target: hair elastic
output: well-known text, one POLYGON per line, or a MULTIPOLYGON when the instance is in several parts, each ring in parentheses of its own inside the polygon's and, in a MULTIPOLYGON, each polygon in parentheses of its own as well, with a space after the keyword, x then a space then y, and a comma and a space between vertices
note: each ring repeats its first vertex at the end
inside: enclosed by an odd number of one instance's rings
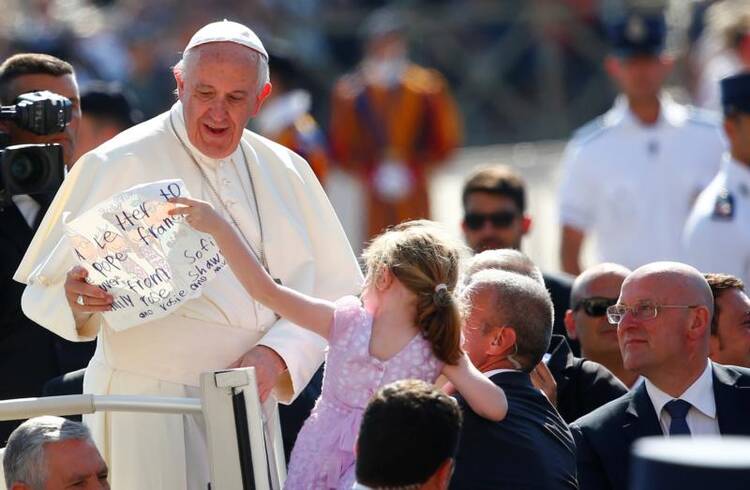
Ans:
POLYGON ((441 291, 442 290, 447 290, 448 289, 446 284, 444 283, 440 283, 435 286, 434 291, 437 293, 441 291))

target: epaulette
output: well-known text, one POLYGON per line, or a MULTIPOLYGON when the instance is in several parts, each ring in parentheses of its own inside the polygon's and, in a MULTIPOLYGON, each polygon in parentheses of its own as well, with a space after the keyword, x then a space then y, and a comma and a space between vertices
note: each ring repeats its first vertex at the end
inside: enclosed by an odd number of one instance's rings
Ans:
POLYGON ((721 126, 721 116, 718 112, 696 107, 692 106, 687 106, 688 116, 688 121, 695 124, 717 128, 721 126))
POLYGON ((604 133, 608 126, 606 123, 605 115, 601 115, 574 131, 572 139, 579 143, 585 143, 595 138, 604 133))
POLYGON ((723 221, 731 221, 734 216, 734 196, 726 188, 722 188, 718 194, 715 201, 711 218, 712 220, 723 221))

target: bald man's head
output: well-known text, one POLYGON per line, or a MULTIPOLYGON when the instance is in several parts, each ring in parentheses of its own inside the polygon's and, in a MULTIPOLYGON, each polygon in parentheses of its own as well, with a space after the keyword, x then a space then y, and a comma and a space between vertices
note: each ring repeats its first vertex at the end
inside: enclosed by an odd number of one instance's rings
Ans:
POLYGON ((624 367, 643 375, 664 391, 671 387, 682 389, 690 385, 705 368, 708 356, 710 328, 714 305, 710 287, 701 273, 693 267, 678 262, 656 262, 638 268, 626 278, 622 286, 618 303, 624 307, 617 329, 618 339, 624 367))
POLYGON ((655 262, 642 266, 634 271, 628 276, 623 284, 623 290, 629 283, 646 279, 654 281, 657 286, 654 291, 655 296, 663 303, 670 302, 687 305, 701 305, 709 310, 709 322, 713 316, 714 306, 713 295, 710 286, 702 273, 690 265, 677 262, 655 262))
POLYGON ((570 304, 574 305, 582 299, 591 296, 605 296, 591 289, 596 289, 597 283, 602 282, 603 278, 612 278, 616 282, 622 283, 631 272, 627 267, 614 263, 601 263, 587 269, 578 276, 574 280, 571 290, 571 297, 570 304))

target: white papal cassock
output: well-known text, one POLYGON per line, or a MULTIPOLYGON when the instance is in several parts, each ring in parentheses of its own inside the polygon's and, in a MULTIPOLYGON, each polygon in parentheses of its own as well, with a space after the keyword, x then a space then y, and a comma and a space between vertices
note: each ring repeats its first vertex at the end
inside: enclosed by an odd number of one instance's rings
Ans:
MULTIPOLYGON (((68 210, 74 218, 102 200, 131 186, 163 179, 182 178, 192 196, 212 202, 218 211, 231 215, 250 242, 264 251, 271 274, 291 288, 330 300, 358 291, 362 275, 338 220, 324 192, 306 162, 290 150, 246 130, 237 151, 221 160, 207 158, 188 142, 180 101, 170 111, 128 130, 79 159, 58 192, 14 277, 27 285, 22 299, 23 312, 36 322, 68 340, 89 340, 98 335, 97 350, 87 369, 84 384, 85 393, 175 396, 198 396, 199 373, 228 366, 257 343, 273 348, 285 361, 289 369, 274 389, 277 399, 288 403, 303 389, 322 360, 325 344, 322 338, 284 320, 277 320, 272 312, 253 301, 227 267, 205 289, 202 296, 184 304, 170 316, 116 333, 98 313, 77 326, 64 294, 65 274, 77 263, 62 230, 61 215, 68 210)), ((120 489, 205 489, 208 477, 204 424, 199 417, 155 414, 99 413, 85 417, 111 470, 111 486, 120 489)))

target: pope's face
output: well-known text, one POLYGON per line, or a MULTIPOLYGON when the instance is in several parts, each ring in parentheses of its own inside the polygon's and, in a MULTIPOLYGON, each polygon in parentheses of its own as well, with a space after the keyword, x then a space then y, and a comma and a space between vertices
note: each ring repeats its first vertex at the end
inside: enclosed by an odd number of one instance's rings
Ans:
POLYGON ((270 83, 259 89, 258 83, 259 67, 257 56, 248 48, 234 43, 220 42, 196 46, 185 55, 182 72, 175 72, 179 98, 183 105, 183 111, 187 133, 191 143, 202 153, 211 158, 223 158, 232 154, 238 146, 242 133, 250 118, 256 114, 265 98, 270 91, 270 83))

